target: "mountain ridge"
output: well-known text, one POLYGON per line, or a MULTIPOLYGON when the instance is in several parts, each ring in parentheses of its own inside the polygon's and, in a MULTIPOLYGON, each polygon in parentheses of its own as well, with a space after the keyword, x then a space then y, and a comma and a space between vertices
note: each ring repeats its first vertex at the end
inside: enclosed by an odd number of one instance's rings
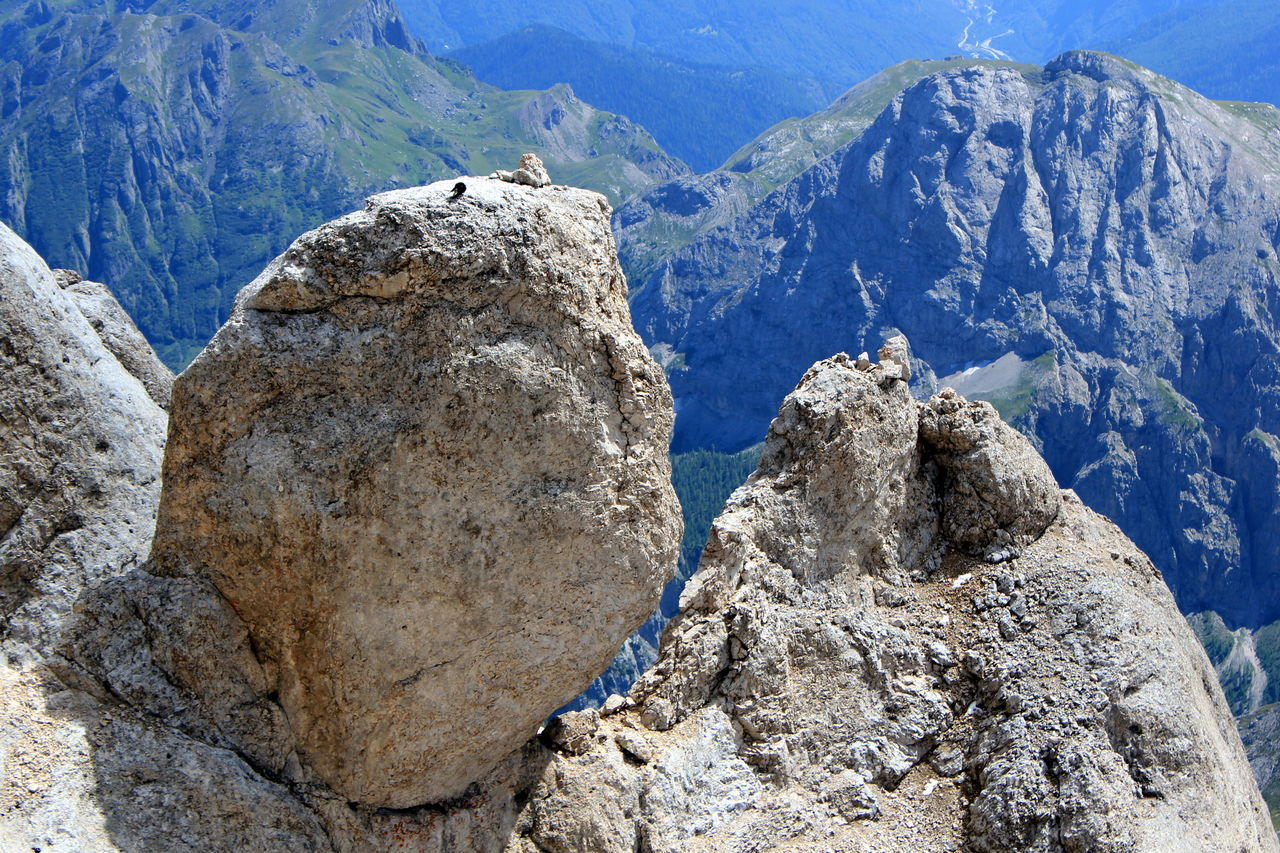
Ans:
POLYGON ((919 355, 942 373, 1014 353, 1026 363, 1051 358, 1048 373, 1019 373, 1006 392, 1023 400, 1010 409, 1064 482, 1120 523, 1164 569, 1185 610, 1215 609, 1235 625, 1273 620, 1276 579, 1266 568, 1276 544, 1265 521, 1276 502, 1267 425, 1277 423, 1277 274, 1276 135, 1271 113, 1241 117, 1129 62, 1079 51, 1047 65, 1042 87, 1012 69, 962 69, 929 77, 900 95, 861 137, 793 179, 732 223, 718 227, 677 252, 639 288, 633 306, 637 324, 668 367, 679 413, 675 449, 746 446, 791 375, 821 351, 860 349, 890 328, 908 333, 919 355), (1244 359, 1236 365, 1217 342, 1228 342, 1244 359), (752 341, 749 358, 736 344, 752 341), (1065 131, 1068 114, 1079 130, 1065 131))
POLYGON ((455 50, 446 55, 468 65, 481 80, 504 89, 543 89, 562 82, 570 84, 586 101, 600 108, 630 117, 650 131, 666 151, 701 172, 716 168, 744 139, 788 117, 805 115, 825 106, 837 92, 813 79, 793 77, 764 68, 733 68, 695 63, 642 48, 629 48, 583 39, 555 26, 533 25, 484 43, 455 50))
POLYGON ((3 12, 0 27, 13 37, 0 42, 0 109, 7 117, 0 134, 0 215, 54 263, 108 284, 171 366, 183 366, 208 339, 228 312, 235 292, 298 233, 356 205, 369 191, 512 166, 524 150, 541 151, 559 176, 620 196, 638 185, 688 171, 632 122, 594 110, 563 87, 547 92, 502 92, 475 81, 460 65, 432 58, 407 33, 395 7, 386 0, 332 1, 298 10, 286 2, 225 4, 152 3, 140 14, 128 3, 94 5, 78 0, 3 12))

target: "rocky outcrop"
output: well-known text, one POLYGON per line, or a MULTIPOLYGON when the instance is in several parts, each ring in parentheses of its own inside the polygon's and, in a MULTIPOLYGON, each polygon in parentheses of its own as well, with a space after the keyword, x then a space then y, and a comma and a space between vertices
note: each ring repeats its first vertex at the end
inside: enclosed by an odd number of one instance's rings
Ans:
POLYGON ((532 793, 507 851, 881 850, 1068 851, 1277 850, 1276 839, 1207 659, 1152 564, 1112 525, 1083 506, 1073 493, 1050 491, 1047 468, 1028 454, 1025 440, 1004 429, 988 404, 968 404, 951 393, 917 405, 904 385, 839 357, 815 365, 784 403, 772 426, 760 468, 731 498, 663 641, 660 658, 624 703, 613 702, 603 718, 584 711, 547 729, 554 755, 532 793), (968 483, 990 506, 959 527, 946 523, 953 486, 968 483), (968 557, 976 526, 990 539, 1018 529, 1021 553, 968 557), (959 465, 958 435, 985 452, 959 465))
POLYGON ((920 439, 932 451, 940 473, 939 523, 946 539, 961 551, 996 562, 1015 555, 1026 545, 1039 539, 1061 508, 1057 486, 1050 469, 1026 439, 1003 422, 993 407, 984 403, 967 403, 948 387, 920 408, 920 439))
POLYGON ((631 330, 603 198, 587 192, 468 178, 468 192, 451 200, 452 182, 372 197, 365 208, 302 237, 241 294, 231 321, 175 385, 157 538, 148 565, 137 565, 148 537, 163 412, 109 351, 39 259, 5 231, 7 367, 6 422, 28 430, 6 447, 6 496, 26 550, 7 550, 4 657, 0 664, 0 831, 29 848, 91 850, 737 851, 746 849, 1079 850, 1278 849, 1209 665, 1151 564, 1111 526, 1082 507, 990 409, 947 393, 917 405, 904 383, 914 363, 904 340, 890 341, 878 363, 839 356, 813 366, 774 421, 759 469, 730 501, 652 667, 629 697, 557 719, 530 740, 542 717, 585 685, 653 605, 675 559, 680 527, 665 455, 672 411, 661 375, 631 330), (69 505, 102 507, 101 522, 69 530, 59 514, 69 505), (144 432, 133 451, 113 447, 125 423, 144 432))
POLYGON ((470 177, 465 196, 449 199, 450 182, 372 197, 363 209, 303 236, 240 294, 232 318, 176 384, 154 561, 159 574, 210 578, 244 622, 307 766, 344 798, 377 807, 403 808, 456 796, 527 739, 547 714, 582 690, 651 611, 674 566, 681 528, 666 455, 672 418, 666 383, 631 327, 603 196, 561 187, 540 189, 470 177))
POLYGON ((0 394, 0 421, 3 425, 2 466, 0 470, 0 616, 4 621, 4 637, 45 649, 83 591, 138 562, 151 537, 159 491, 158 475, 165 434, 165 414, 136 377, 123 367, 69 294, 34 251, 0 223, 0 394))
POLYGON ((535 154, 527 153, 521 156, 518 166, 514 171, 498 170, 488 176, 492 179, 496 179, 538 188, 548 186, 552 183, 549 175, 543 163, 535 154))
POLYGON ((756 441, 798 374, 833 351, 870 349, 890 330, 903 332, 938 375, 959 383, 975 371, 987 373, 981 394, 1032 440, 1061 482, 1120 525, 1164 572, 1185 611, 1216 610, 1233 626, 1259 626, 1280 618, 1280 559, 1270 509, 1277 505, 1274 442, 1280 410, 1279 346, 1280 240, 1280 112, 1217 105, 1159 76, 1100 53, 1065 53, 1038 73, 1009 67, 963 67, 927 77, 898 96, 857 140, 806 170, 731 223, 715 228, 673 255, 640 287, 632 305, 638 327, 666 365, 679 413, 675 448, 740 448, 756 441))
POLYGON ((104 284, 84 280, 74 270, 53 270, 57 282, 71 297, 76 306, 89 322, 104 344, 126 370, 141 382, 155 403, 165 410, 169 409, 174 375, 160 360, 137 327, 104 284))
POLYGON ((63 288, 44 262, 7 227, 0 229, 0 503, 4 535, 0 548, 3 611, 0 638, 0 835, 7 849, 58 851, 322 849, 325 831, 314 813, 234 751, 219 730, 254 732, 248 742, 272 740, 270 706, 225 673, 253 659, 242 627, 213 589, 186 581, 161 581, 142 570, 155 521, 166 416, 158 404, 169 376, 137 345, 136 330, 119 318, 123 312, 99 286, 63 288), (205 681, 208 703, 173 683, 182 671, 205 681))

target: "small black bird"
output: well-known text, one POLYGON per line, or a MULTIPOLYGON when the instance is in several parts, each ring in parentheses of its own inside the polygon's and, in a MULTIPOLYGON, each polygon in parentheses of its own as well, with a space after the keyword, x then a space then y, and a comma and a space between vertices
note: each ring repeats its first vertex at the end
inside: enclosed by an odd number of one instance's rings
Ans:
POLYGON ((453 188, 452 194, 449 198, 450 201, 455 200, 462 196, 466 190, 466 185, 462 182, 457 182, 453 188))

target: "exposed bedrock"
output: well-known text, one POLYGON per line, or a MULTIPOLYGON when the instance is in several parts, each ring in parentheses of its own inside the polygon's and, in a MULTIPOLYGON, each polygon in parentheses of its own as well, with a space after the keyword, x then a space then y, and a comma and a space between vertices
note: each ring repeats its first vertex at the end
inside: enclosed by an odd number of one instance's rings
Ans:
POLYGON ((601 718, 582 711, 548 728, 547 741, 557 755, 544 769, 506 851, 858 851, 1276 851, 1276 839, 1213 672, 1157 571, 1118 529, 1054 485, 1045 465, 989 408, 948 393, 918 405, 889 368, 837 356, 811 368, 774 419, 759 470, 730 499, 662 642, 660 657, 623 704, 615 701, 601 718))
POLYGON ((139 553, 151 536, 159 490, 157 480, 164 439, 165 414, 139 379, 120 363, 72 294, 62 290, 56 277, 40 257, 9 228, 0 223, 0 614, 4 637, 46 649, 79 595, 87 588, 139 561, 139 553))
POLYGON ((248 850, 315 851, 327 843, 321 822, 283 786, 255 771, 244 758, 271 772, 282 768, 289 747, 282 713, 257 694, 266 684, 246 684, 240 674, 255 666, 244 631, 217 593, 197 579, 159 580, 141 568, 151 541, 158 499, 169 374, 104 287, 58 275, 7 227, 0 225, 0 551, 0 847, 6 850, 88 853, 248 850), (200 697, 174 684, 180 672, 204 688, 200 697))

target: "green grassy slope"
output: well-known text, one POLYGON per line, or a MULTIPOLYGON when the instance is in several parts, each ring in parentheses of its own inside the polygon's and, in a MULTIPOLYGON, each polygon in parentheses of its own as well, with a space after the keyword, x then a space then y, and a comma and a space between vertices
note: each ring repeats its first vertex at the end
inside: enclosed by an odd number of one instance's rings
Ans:
POLYGON ((52 5, 0 9, 0 215, 51 263, 108 283, 169 364, 180 368, 208 340, 227 313, 235 293, 298 234, 354 207, 370 192, 513 166, 523 151, 539 151, 555 179, 600 189, 616 202, 642 185, 686 171, 639 126, 586 105, 563 87, 547 92, 504 92, 477 81, 459 64, 432 58, 408 37, 394 7, 383 0, 274 0, 264 3, 155 2, 144 15, 129 12, 126 3, 56 0, 52 5))

